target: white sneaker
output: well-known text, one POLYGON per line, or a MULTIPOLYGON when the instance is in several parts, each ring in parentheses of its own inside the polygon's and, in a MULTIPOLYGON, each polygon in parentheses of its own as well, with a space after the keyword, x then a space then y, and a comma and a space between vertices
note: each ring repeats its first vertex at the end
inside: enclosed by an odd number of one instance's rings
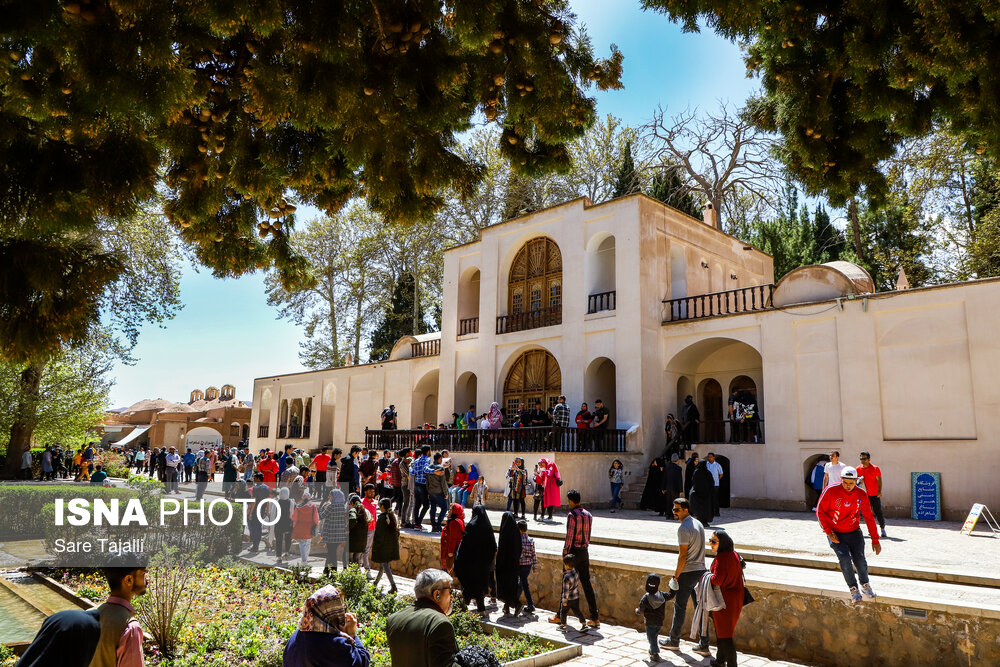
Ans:
POLYGON ((870 583, 866 583, 861 586, 861 590, 864 595, 865 596, 873 599, 877 598, 871 586, 870 583))
POLYGON ((862 601, 862 595, 859 591, 857 587, 851 587, 850 590, 851 602, 856 604, 862 601))

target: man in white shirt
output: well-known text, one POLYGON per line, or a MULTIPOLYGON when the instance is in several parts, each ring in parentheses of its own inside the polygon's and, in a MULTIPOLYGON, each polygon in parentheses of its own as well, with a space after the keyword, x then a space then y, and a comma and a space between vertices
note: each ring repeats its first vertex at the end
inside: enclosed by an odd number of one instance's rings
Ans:
POLYGON ((834 451, 830 453, 831 460, 824 467, 824 489, 832 485, 841 485, 841 473, 848 466, 838 460, 840 456, 839 451, 834 451))
POLYGON ((724 475, 723 469, 720 463, 716 461, 715 456, 713 452, 709 452, 706 456, 707 463, 706 466, 713 478, 714 483, 712 504, 713 508, 713 516, 720 516, 720 505, 719 501, 720 487, 720 480, 724 475))
POLYGON ((166 493, 179 493, 178 488, 178 475, 181 458, 176 452, 175 447, 169 447, 168 453, 166 457, 166 466, 165 475, 166 493))

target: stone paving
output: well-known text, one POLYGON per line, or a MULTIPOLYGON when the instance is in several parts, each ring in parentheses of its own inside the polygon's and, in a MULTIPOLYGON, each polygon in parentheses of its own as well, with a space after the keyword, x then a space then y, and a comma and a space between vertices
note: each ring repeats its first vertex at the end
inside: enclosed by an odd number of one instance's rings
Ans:
MULTIPOLYGON (((680 651, 670 651, 661 647, 660 660, 656 663, 648 656, 649 646, 644 633, 625 627, 603 624, 597 629, 592 629, 585 633, 578 632, 579 621, 572 620, 572 629, 564 632, 546 620, 553 613, 538 608, 533 614, 516 617, 504 617, 501 610, 489 612, 490 622, 548 639, 573 642, 582 645, 584 655, 559 664, 574 667, 613 667, 661 665, 708 665, 709 658, 693 652, 694 644, 682 640, 680 651)), ((800 663, 772 660, 740 652, 739 663, 741 667, 801 667, 800 663)), ((412 580, 397 577, 399 592, 407 594, 412 593, 412 580)))

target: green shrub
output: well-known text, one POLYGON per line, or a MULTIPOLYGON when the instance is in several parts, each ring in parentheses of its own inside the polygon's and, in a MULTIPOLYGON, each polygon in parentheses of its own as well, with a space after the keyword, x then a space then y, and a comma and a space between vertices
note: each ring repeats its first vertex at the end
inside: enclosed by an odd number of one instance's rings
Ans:
POLYGON ((0 484, 0 507, 4 508, 0 521, 0 539, 38 539, 43 537, 52 521, 52 516, 45 517, 42 510, 47 505, 54 505, 56 499, 82 498, 86 499, 101 498, 126 500, 137 496, 135 491, 82 484, 78 485, 62 484, 45 485, 37 484, 0 484))

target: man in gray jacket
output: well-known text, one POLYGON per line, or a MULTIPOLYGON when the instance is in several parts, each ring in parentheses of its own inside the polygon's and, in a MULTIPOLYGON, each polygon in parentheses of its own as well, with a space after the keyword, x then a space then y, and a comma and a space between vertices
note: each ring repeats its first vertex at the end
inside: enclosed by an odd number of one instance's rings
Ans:
POLYGON ((441 532, 442 524, 447 518, 448 510, 448 484, 446 470, 442 465, 442 457, 439 453, 434 455, 433 464, 428 470, 426 480, 430 510, 431 532, 441 532))

